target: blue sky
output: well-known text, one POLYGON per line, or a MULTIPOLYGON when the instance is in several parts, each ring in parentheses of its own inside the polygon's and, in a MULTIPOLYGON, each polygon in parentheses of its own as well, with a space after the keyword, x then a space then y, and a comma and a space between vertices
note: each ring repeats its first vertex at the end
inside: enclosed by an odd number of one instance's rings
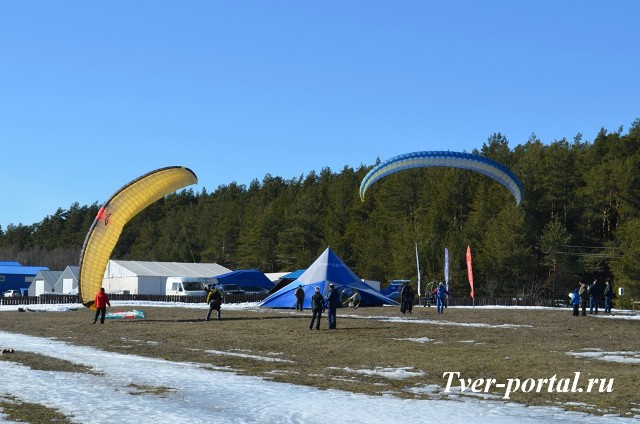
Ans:
POLYGON ((328 167, 336 172, 416 150, 478 150, 491 134, 499 131, 509 139, 511 147, 525 143, 533 132, 545 143, 581 134, 590 142, 603 127, 610 131, 625 130, 640 116, 639 1, 586 2, 582 1, 191 1, 30 2, 7 0, 0 3, 0 144, 3 156, 0 183, 0 225, 36 223, 77 201, 81 206, 102 202, 125 183, 145 173, 164 166, 179 165, 190 167, 200 178, 196 191, 234 182, 246 185, 269 174, 289 179, 328 167))

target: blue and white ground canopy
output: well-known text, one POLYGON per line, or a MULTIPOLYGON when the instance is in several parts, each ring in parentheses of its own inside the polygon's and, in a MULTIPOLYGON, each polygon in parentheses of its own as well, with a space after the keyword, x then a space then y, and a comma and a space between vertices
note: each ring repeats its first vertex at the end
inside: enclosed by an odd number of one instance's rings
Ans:
POLYGON ((334 284, 334 288, 341 294, 348 295, 359 294, 359 306, 372 306, 393 305, 397 303, 364 282, 342 261, 333 250, 327 248, 302 275, 292 282, 269 296, 258 305, 273 308, 294 308, 296 304, 295 290, 301 285, 305 293, 303 308, 311 309, 311 298, 315 291, 315 287, 319 287, 323 297, 329 293, 329 284, 334 284))
POLYGON ((399 155, 385 161, 374 167, 362 180, 359 193, 364 202, 365 191, 377 181, 387 176, 400 171, 414 168, 433 167, 449 167, 475 171, 491 178, 503 185, 511 192, 516 201, 517 205, 521 204, 524 198, 524 193, 522 185, 518 179, 509 168, 491 159, 478 155, 467 153, 443 151, 422 151, 399 155))

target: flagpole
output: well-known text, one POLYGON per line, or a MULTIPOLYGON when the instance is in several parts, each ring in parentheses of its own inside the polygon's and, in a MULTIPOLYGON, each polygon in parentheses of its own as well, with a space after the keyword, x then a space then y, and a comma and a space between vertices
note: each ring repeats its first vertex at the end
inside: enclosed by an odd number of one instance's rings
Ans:
MULTIPOLYGON (((445 283, 445 284, 447 292, 449 292, 449 253, 448 248, 445 247, 444 269, 445 283)), ((448 301, 449 295, 447 295, 446 297, 447 303, 447 307, 448 305, 448 301)))
POLYGON ((417 241, 415 241, 415 252, 416 256, 417 274, 417 279, 418 299, 420 299, 421 293, 421 281, 420 268, 418 256, 418 252, 417 241))
POLYGON ((470 286, 471 292, 470 290, 470 295, 472 299, 472 305, 475 306, 474 285, 472 266, 472 258, 470 246, 469 244, 467 247, 466 259, 467 263, 468 278, 470 286))

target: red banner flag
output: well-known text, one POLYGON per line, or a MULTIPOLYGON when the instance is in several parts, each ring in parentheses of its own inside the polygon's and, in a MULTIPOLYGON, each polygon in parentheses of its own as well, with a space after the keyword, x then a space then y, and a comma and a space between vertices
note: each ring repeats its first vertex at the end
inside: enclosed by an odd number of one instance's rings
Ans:
POLYGON ((466 257, 468 273, 468 278, 471 290, 470 295, 473 300, 474 296, 474 287, 473 278, 472 263, 471 250, 469 245, 468 244, 467 250, 466 257))

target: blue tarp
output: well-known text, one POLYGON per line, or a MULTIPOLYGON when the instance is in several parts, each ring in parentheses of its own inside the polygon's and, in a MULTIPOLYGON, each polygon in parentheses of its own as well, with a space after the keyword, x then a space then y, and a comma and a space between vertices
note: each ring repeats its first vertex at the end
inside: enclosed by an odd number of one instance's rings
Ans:
POLYGON ((283 280, 287 279, 294 280, 298 278, 304 273, 305 269, 298 269, 298 270, 291 272, 290 273, 283 276, 279 279, 283 280))
POLYGON ((249 269, 245 270, 238 270, 216 276, 217 284, 235 284, 241 288, 248 287, 257 287, 268 290, 273 289, 274 284, 265 274, 258 270, 254 269, 249 269))
POLYGON ((304 273, 305 269, 299 269, 289 273, 281 277, 280 278, 269 292, 271 294, 276 292, 298 278, 304 273))
POLYGON ((303 308, 310 308, 310 301, 316 287, 320 287, 321 292, 325 297, 329 291, 329 284, 333 283, 338 292, 357 290, 361 297, 360 306, 372 306, 393 305, 397 303, 384 296, 360 279, 331 249, 327 248, 308 269, 304 271, 300 277, 271 295, 261 302, 259 306, 274 308, 294 308, 296 303, 295 290, 301 285, 305 293, 303 308))

